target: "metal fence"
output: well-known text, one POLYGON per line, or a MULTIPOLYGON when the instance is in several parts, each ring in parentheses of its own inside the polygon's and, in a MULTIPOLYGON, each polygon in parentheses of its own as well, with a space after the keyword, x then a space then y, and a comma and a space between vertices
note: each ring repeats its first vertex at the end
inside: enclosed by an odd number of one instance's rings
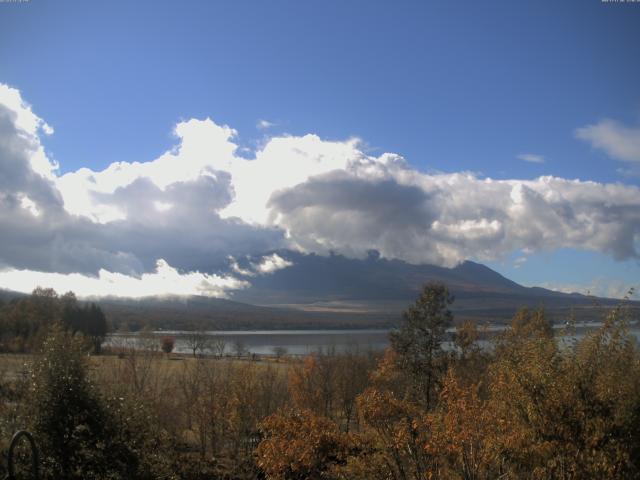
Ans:
POLYGON ((22 440, 26 440, 30 450, 31 469, 29 475, 24 478, 39 480, 39 465, 38 450, 34 438, 28 431, 20 430, 14 434, 9 447, 7 461, 7 466, 8 474, 6 478, 9 480, 19 480, 16 474, 16 449, 22 440))

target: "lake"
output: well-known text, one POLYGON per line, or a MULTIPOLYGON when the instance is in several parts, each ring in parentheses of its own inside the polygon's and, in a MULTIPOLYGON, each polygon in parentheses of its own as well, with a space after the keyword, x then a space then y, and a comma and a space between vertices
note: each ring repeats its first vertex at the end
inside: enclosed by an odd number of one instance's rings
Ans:
MULTIPOLYGON (((223 340, 226 346, 225 353, 230 354, 235 353, 237 346, 241 346, 246 353, 260 355, 273 355, 275 348, 284 348, 287 355, 306 355, 321 350, 327 350, 331 349, 337 352, 344 352, 350 350, 366 351, 371 350, 377 351, 382 350, 388 346, 388 330, 364 329, 355 330, 265 330, 243 331, 211 331, 203 332, 212 340, 223 340)), ((187 354, 191 353, 187 338, 189 332, 181 331, 159 331, 153 332, 157 337, 170 336, 175 338, 174 352, 187 354)), ((136 334, 112 334, 106 340, 103 346, 117 346, 119 342, 126 341, 135 346, 141 346, 142 342, 136 334)), ((204 353, 213 353, 211 349, 204 353)))
MULTIPOLYGON (((225 348, 225 354, 234 354, 239 347, 247 354, 265 355, 273 355, 276 348, 280 348, 289 355, 306 355, 321 350, 325 351, 332 350, 338 353, 348 351, 381 351, 389 345, 389 329, 355 329, 351 330, 273 330, 231 331, 210 331, 204 332, 209 340, 223 341, 225 348)), ((158 340, 150 340, 159 346, 159 338, 167 335, 175 338, 174 353, 191 354, 187 338, 189 331, 155 331, 154 335, 158 340)), ((137 334, 124 334, 116 333, 108 336, 104 343, 105 347, 129 346, 142 347, 145 341, 137 334)), ((576 334, 571 338, 580 338, 588 331, 598 328, 600 323, 576 324, 576 334)), ((486 330, 490 333, 498 332, 506 328, 501 325, 488 325, 486 330)), ((640 326, 634 325, 630 330, 640 342, 640 326)), ((490 345, 490 341, 480 340, 481 345, 486 347, 490 345)), ((451 342, 445 342, 444 347, 451 348, 451 342)), ((207 349, 204 353, 213 353, 213 349, 207 349)), ((558 336, 561 341, 569 338, 558 336)), ((553 327, 560 329, 563 325, 553 327)), ((453 334, 454 329, 448 331, 453 334)))

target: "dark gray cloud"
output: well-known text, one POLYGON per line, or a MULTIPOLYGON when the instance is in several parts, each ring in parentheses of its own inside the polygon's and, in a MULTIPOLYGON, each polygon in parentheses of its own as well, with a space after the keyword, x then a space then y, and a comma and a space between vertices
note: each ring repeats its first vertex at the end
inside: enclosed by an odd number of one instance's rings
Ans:
POLYGON ((378 181, 372 181, 350 176, 343 171, 315 178, 287 190, 275 193, 269 203, 273 215, 277 217, 277 224, 286 229, 295 245, 306 251, 327 253, 332 250, 363 258, 369 250, 375 249, 392 258, 403 258, 410 252, 420 249, 429 248, 428 238, 421 234, 429 230, 431 223, 438 217, 429 194, 416 186, 406 186, 389 179, 378 181))
POLYGON ((228 204, 232 197, 229 175, 219 171, 215 177, 202 176, 193 181, 179 182, 169 185, 165 190, 161 189, 148 179, 141 178, 100 199, 100 203, 117 207, 126 213, 126 219, 93 226, 95 233, 92 243, 106 247, 115 248, 119 251, 130 252, 140 261, 145 272, 152 268, 158 258, 163 258, 172 266, 188 271, 209 271, 226 262, 229 255, 242 255, 248 252, 261 252, 284 246, 282 231, 274 228, 250 226, 235 218, 221 219, 217 212, 228 204))

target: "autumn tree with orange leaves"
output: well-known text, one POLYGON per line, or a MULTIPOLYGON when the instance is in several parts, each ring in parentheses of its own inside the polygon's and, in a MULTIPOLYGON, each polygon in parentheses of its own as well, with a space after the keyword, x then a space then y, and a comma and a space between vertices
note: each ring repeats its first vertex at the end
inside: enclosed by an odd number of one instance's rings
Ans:
POLYGON ((515 314, 510 326, 493 338, 491 349, 479 348, 483 333, 470 323, 461 323, 453 337, 454 351, 441 349, 451 317, 448 306, 452 300, 444 286, 428 285, 404 317, 404 324, 392 337, 392 348, 386 351, 354 402, 356 421, 348 434, 341 427, 335 397, 328 403, 326 393, 335 389, 324 384, 342 370, 320 366, 325 359, 313 355, 291 371, 290 386, 294 409, 287 413, 269 417, 263 426, 258 462, 268 479, 298 478, 407 480, 432 479, 486 480, 491 479, 544 479, 573 480, 589 478, 626 479, 640 477, 640 350, 628 327, 628 316, 622 307, 612 310, 598 330, 579 336, 564 332, 569 341, 559 341, 543 309, 521 309, 515 314))

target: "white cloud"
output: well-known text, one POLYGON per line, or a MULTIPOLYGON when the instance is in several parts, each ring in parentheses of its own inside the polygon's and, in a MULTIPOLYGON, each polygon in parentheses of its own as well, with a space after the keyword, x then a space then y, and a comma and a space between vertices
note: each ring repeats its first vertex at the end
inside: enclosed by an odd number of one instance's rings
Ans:
POLYGON ((258 263, 252 263, 252 265, 257 272, 261 274, 270 274, 282 269, 292 266, 294 263, 289 261, 274 253, 267 256, 262 257, 258 263))
POLYGON ((596 278, 586 283, 546 283, 537 286, 564 293, 577 293, 599 297, 618 299, 628 298, 631 300, 640 300, 640 284, 634 285, 610 279, 600 278, 596 278), (630 289, 633 289, 633 294, 629 296, 630 289))
POLYGON ((519 268, 527 262, 528 258, 526 257, 518 257, 513 261, 514 268, 519 268))
POLYGON ((232 271, 242 276, 249 277, 257 276, 255 272, 247 268, 242 268, 237 261, 233 256, 229 256, 228 258, 230 262, 230 267, 232 271))
POLYGON ((36 203, 27 196, 26 195, 22 195, 21 197, 20 195, 20 204, 22 208, 30 212, 33 216, 38 217, 41 213, 36 204, 36 203))
POLYGON ((154 201, 153 204, 156 209, 160 212, 165 212, 173 208, 173 204, 166 202, 158 201, 154 201))
POLYGON ((236 132, 228 126, 220 126, 209 119, 203 121, 191 120, 178 124, 175 131, 180 142, 176 148, 149 162, 118 162, 99 172, 84 168, 57 178, 56 184, 64 200, 65 208, 72 214, 85 216, 96 222, 105 223, 126 219, 126 214, 120 209, 103 201, 110 195, 142 178, 148 179, 164 192, 173 183, 195 181, 203 177, 217 178, 222 172, 229 174, 232 180, 229 193, 234 199, 218 210, 222 218, 237 217, 248 223, 265 225, 269 214, 267 203, 271 195, 276 191, 292 187, 307 180, 312 176, 347 167, 348 162, 356 161, 363 155, 358 149, 358 139, 353 139, 342 142, 323 141, 317 135, 307 135, 300 137, 277 137, 270 139, 264 147, 257 152, 255 160, 247 160, 235 154, 237 146, 232 140, 236 132))
POLYGON ((0 287, 9 288, 15 291, 29 293, 38 286, 49 287, 61 292, 72 291, 81 297, 94 297, 115 296, 135 298, 154 296, 176 295, 183 296, 198 295, 212 297, 227 297, 230 291, 248 287, 248 283, 229 276, 225 277, 197 272, 180 273, 161 258, 156 265, 155 271, 143 274, 139 277, 129 276, 101 269, 97 277, 88 276, 76 273, 65 274, 13 269, 0 271, 0 287))
POLYGON ((517 155, 517 158, 524 161, 532 163, 537 163, 541 164, 546 162, 544 156, 536 154, 528 153, 522 153, 517 155))
POLYGON ((278 124, 269 121, 267 120, 261 119, 257 122, 256 127, 261 130, 272 128, 278 124))
POLYGON ((244 259, 248 266, 243 268, 233 256, 229 256, 230 267, 233 272, 246 277, 254 277, 258 275, 268 275, 285 268, 292 266, 293 262, 285 259, 276 253, 262 256, 258 261, 251 261, 244 259))
POLYGON ((53 133, 53 129, 33 112, 30 105, 22 99, 20 91, 5 84, 0 83, 0 104, 4 105, 9 110, 15 115, 15 124, 18 129, 28 135, 35 136, 41 127, 46 134, 53 133))
POLYGON ((122 212, 106 206, 99 199, 99 195, 112 194, 119 188, 125 188, 141 178, 148 179, 162 190, 175 183, 194 181, 202 177, 209 177, 216 179, 216 171, 229 171, 235 159, 234 153, 237 147, 231 140, 237 134, 232 128, 215 124, 211 119, 199 120, 192 119, 178 124, 174 132, 180 143, 176 148, 165 153, 155 160, 144 162, 116 162, 98 173, 87 168, 63 175, 57 179, 57 186, 62 195, 66 210, 73 214, 86 216, 97 222, 106 223, 123 218, 122 212))
POLYGON ((47 135, 53 134, 53 129, 33 112, 31 106, 23 100, 19 90, 0 83, 0 104, 4 109, 12 118, 12 123, 15 130, 15 134, 20 136, 24 140, 28 146, 28 151, 25 153, 34 172, 49 179, 54 178, 54 173, 59 167, 57 163, 50 160, 46 155, 43 147, 40 142, 38 135, 40 130, 47 135))
POLYGON ((301 183, 316 175, 346 168, 348 163, 362 155, 357 148, 358 141, 354 139, 343 142, 324 141, 317 136, 309 134, 301 137, 272 137, 265 146, 257 152, 255 160, 236 159, 229 170, 235 195, 233 201, 220 212, 223 218, 238 217, 247 223, 266 224, 269 216, 268 202, 271 195, 275 192, 289 188, 301 183))
POLYGON ((602 150, 608 155, 613 158, 622 161, 636 163, 640 162, 640 127, 628 127, 610 119, 604 119, 597 123, 576 129, 575 134, 577 138, 587 141, 595 148, 602 150))
POLYGON ((44 122, 41 125, 41 127, 45 135, 52 135, 54 134, 54 130, 51 126, 44 122))

